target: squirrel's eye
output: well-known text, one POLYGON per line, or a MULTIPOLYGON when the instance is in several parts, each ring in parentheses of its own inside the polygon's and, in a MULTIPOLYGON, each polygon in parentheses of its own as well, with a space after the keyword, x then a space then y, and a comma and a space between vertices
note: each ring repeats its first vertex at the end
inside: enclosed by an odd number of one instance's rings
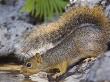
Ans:
POLYGON ((29 62, 25 64, 27 65, 26 66, 30 68, 31 66, 32 68, 32 64, 29 62))

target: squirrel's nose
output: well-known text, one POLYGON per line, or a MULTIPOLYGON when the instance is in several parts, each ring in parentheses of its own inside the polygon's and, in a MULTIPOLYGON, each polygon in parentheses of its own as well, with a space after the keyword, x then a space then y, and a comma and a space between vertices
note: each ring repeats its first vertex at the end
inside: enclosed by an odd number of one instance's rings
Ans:
POLYGON ((24 78, 29 78, 30 74, 26 72, 25 73, 21 73, 26 77, 24 78))

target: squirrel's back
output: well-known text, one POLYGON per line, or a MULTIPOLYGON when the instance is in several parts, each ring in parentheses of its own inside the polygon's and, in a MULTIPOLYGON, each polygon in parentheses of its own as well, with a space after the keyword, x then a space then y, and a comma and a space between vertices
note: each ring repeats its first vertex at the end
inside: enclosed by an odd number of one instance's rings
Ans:
POLYGON ((59 44, 53 48, 52 48, 46 52, 47 53, 42 54, 43 62, 50 66, 53 65, 58 64, 64 61, 67 61, 69 65, 70 60, 73 64, 74 63, 78 61, 83 58, 91 57, 95 57, 99 55, 104 53, 106 51, 107 47, 107 38, 106 33, 102 30, 101 30, 99 26, 97 26, 90 24, 86 24, 82 26, 81 27, 81 28, 76 29, 75 32, 72 33, 59 44))

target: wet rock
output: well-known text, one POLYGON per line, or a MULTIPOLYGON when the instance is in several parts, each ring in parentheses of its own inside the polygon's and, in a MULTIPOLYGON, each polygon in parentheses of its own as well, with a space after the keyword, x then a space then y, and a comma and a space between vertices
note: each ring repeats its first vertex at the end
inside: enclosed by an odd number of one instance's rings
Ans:
POLYGON ((21 74, 18 74, 6 72, 0 72, 0 82, 23 82, 24 78, 25 77, 21 74))

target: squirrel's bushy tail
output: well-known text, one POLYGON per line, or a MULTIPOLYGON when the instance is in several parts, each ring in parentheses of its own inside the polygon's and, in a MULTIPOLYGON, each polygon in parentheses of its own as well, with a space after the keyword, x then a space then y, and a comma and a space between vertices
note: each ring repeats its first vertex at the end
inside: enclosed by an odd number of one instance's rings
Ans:
POLYGON ((103 10, 101 6, 97 6, 93 8, 85 7, 80 7, 72 9, 68 12, 63 15, 60 20, 63 21, 64 21, 65 26, 67 26, 71 27, 67 29, 71 29, 70 28, 76 30, 74 29, 80 28, 81 25, 88 24, 94 24, 96 26, 100 27, 100 29, 104 30, 107 34, 108 39, 110 42, 110 25, 109 20, 105 15, 103 10))

